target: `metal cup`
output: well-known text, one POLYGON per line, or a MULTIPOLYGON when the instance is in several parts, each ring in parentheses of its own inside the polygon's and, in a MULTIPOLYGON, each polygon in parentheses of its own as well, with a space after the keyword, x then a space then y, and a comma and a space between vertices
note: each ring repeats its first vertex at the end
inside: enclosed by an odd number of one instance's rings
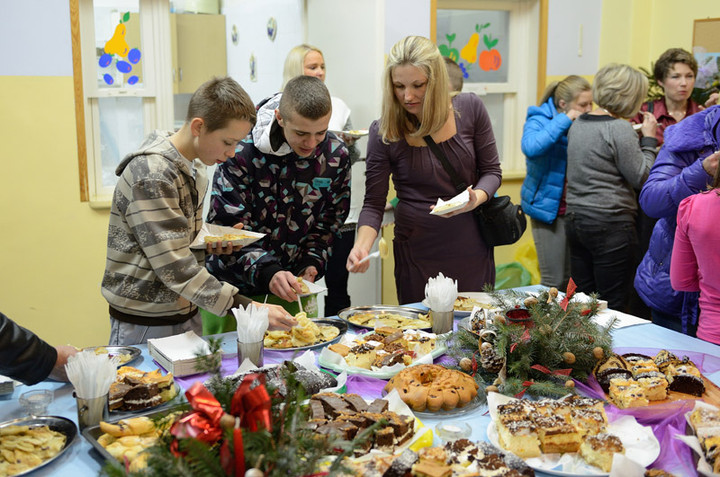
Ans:
POLYGON ((82 430, 87 427, 98 425, 101 420, 106 421, 109 419, 108 399, 110 395, 106 394, 95 398, 85 399, 76 396, 78 417, 78 422, 80 430, 82 430))
POLYGON ((430 310, 430 316, 432 325, 432 329, 433 333, 438 334, 446 333, 453 330, 453 325, 454 311, 440 311, 430 310))
POLYGON ((237 343, 237 352, 238 366, 240 366, 246 358, 250 360, 258 368, 263 366, 264 361, 263 357, 264 349, 264 340, 252 343, 245 343, 238 340, 237 343))

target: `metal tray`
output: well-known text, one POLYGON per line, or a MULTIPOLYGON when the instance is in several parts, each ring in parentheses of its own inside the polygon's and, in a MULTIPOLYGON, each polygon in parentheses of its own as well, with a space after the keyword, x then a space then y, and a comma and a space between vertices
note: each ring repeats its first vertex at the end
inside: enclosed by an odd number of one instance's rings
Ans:
POLYGON ((107 350, 110 356, 122 355, 123 354, 130 355, 130 360, 124 363, 118 365, 118 367, 124 366, 128 366, 139 358, 141 354, 141 350, 139 348, 131 346, 95 346, 93 347, 87 347, 82 349, 84 350, 95 351, 96 349, 103 348, 107 350))
MULTIPOLYGON (((402 306, 382 305, 375 305, 371 306, 362 306, 346 308, 340 311, 338 315, 340 319, 355 327, 374 330, 374 326, 357 324, 350 321, 349 318, 355 314, 366 313, 373 313, 379 315, 383 313, 391 313, 414 319, 418 319, 418 314, 425 314, 429 312, 422 309, 402 306)), ((431 330, 432 326, 430 326, 417 329, 427 330, 431 330)))
MULTIPOLYGON (((99 444, 98 439, 103 433, 98 424, 94 426, 86 427, 82 432, 83 437, 96 449, 105 460, 114 461, 114 457, 101 445, 99 444)), ((122 419, 146 416, 152 419, 153 417, 168 414, 175 411, 187 409, 187 405, 176 405, 172 407, 164 409, 141 413, 136 413, 131 416, 117 417, 113 415, 113 419, 106 421, 110 423, 115 423, 122 419)))
POLYGON ((265 347, 266 350, 281 351, 299 351, 319 348, 327 346, 338 342, 348 330, 348 326, 346 322, 338 319, 312 319, 313 322, 319 325, 325 325, 334 326, 339 329, 339 334, 333 340, 322 342, 300 347, 282 348, 277 348, 265 347))
POLYGON ((0 428, 16 425, 21 425, 33 427, 48 426, 51 430, 62 433, 66 436, 66 441, 64 447, 54 456, 43 462, 39 465, 21 473, 14 475, 21 476, 29 474, 49 464, 64 454, 69 447, 74 443, 78 433, 77 425, 72 421, 66 418, 58 416, 41 416, 37 417, 30 417, 17 419, 0 423, 0 428))

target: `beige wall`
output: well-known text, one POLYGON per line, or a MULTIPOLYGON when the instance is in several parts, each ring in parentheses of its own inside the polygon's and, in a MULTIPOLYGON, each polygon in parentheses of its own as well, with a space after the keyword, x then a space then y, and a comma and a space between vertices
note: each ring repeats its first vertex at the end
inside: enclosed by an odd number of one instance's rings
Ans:
POLYGON ((34 331, 54 345, 71 343, 77 346, 106 344, 109 333, 107 305, 101 296, 99 287, 104 267, 108 211, 95 211, 79 201, 78 166, 72 77, 44 77, 0 76, 0 102, 4 110, 0 118, 0 129, 2 136, 2 161, 0 165, 0 221, 2 227, 0 245, 0 311, 34 331))
MULTIPOLYGON (((17 76, 0 76, 0 103, 3 107, 0 123, 2 138, 2 158, 0 164, 0 251, 0 310, 22 324, 36 331, 52 344, 98 345, 106 342, 109 330, 106 305, 99 290, 104 263, 108 210, 96 211, 79 201, 77 155, 72 76, 29 77, 17 76)), ((600 58, 601 63, 613 61, 646 66, 667 48, 673 46, 691 48, 693 19, 720 16, 720 3, 715 0, 695 0, 678 5, 677 0, 604 0, 600 58)), ((507 179, 499 191, 518 200, 521 181, 507 179)), ((512 261, 515 246, 496 249, 496 263, 512 261)), ((34 18, 9 18, 15 23, 32 24, 34 18)), ((385 288, 388 304, 394 300, 394 289, 385 288)), ((529 230, 520 242, 530 239, 529 230)), ((31 58, 26 61, 42 61, 42 58, 31 58)))

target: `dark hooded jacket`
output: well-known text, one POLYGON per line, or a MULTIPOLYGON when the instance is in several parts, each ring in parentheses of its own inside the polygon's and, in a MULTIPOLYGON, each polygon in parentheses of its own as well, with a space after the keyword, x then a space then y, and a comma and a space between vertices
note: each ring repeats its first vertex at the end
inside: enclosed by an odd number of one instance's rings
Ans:
POLYGON ((648 306, 655 310, 676 316, 683 322, 683 329, 687 330, 687 324, 697 322, 697 292, 679 292, 672 289, 669 276, 670 262, 676 226, 676 217, 679 204, 686 197, 706 190, 713 178, 702 167, 702 161, 719 148, 720 106, 713 106, 667 128, 665 132, 665 142, 643 187, 640 196, 640 205, 647 215, 659 219, 654 227, 648 250, 637 270, 634 283, 638 293, 648 306))

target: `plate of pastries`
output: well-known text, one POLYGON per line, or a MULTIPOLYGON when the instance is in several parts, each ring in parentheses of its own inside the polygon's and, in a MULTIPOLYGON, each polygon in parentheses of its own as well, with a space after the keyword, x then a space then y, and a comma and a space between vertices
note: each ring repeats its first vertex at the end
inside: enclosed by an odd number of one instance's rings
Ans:
POLYGON ((208 243, 213 243, 218 242, 223 247, 229 244, 234 245, 240 245, 245 246, 253 243, 263 238, 266 234, 241 229, 213 224, 203 223, 202 227, 189 247, 193 249, 206 249, 208 243))
POLYGON ((701 399, 720 404, 720 389, 711 382, 705 379, 696 365, 686 356, 680 357, 667 350, 661 350, 654 355, 638 353, 613 354, 598 362, 593 371, 594 376, 611 402, 620 408, 642 407, 672 401, 688 399, 701 399))
POLYGON ((582 475, 607 475, 611 470, 615 453, 620 453, 644 467, 656 460, 660 452, 660 445, 651 428, 638 424, 633 416, 625 415, 610 423, 605 412, 604 401, 572 394, 562 399, 542 399, 535 401, 524 399, 513 399, 494 393, 488 393, 488 404, 492 419, 486 432, 491 443, 522 458, 533 468, 550 474, 571 476, 582 475))
POLYGON ((134 412, 143 411, 161 406, 174 399, 179 394, 179 387, 175 383, 172 373, 163 375, 159 368, 149 373, 130 366, 125 366, 118 369, 116 380, 111 384, 109 394, 109 412, 134 412))
POLYGON ((415 363, 427 355, 429 361, 445 353, 447 349, 445 342, 437 339, 437 335, 420 330, 398 330, 388 327, 380 327, 373 331, 355 336, 347 335, 337 343, 333 344, 322 350, 318 358, 318 363, 322 366, 337 372, 346 372, 350 374, 359 374, 382 379, 387 379, 392 377, 400 370, 415 363))
POLYGON ((352 307, 341 310, 338 315, 340 319, 348 323, 357 327, 373 330, 379 327, 390 327, 398 330, 413 329, 419 329, 430 330, 432 326, 426 310, 416 308, 399 306, 373 305, 375 306, 364 306, 352 307))
POLYGON ((77 427, 71 420, 56 416, 37 416, 17 419, 0 423, 0 476, 20 476, 25 475, 49 464, 61 456, 73 443, 77 435, 77 427))
POLYGON ((148 454, 143 452, 158 442, 161 437, 167 433, 174 422, 182 415, 184 411, 171 409, 159 410, 139 416, 110 421, 102 421, 96 426, 87 427, 82 431, 83 435, 106 460, 115 460, 126 465, 129 472, 139 472, 146 468, 148 454))
POLYGON ((301 312, 295 316, 298 324, 287 331, 280 330, 266 331, 264 339, 264 348, 271 349, 289 351, 294 351, 319 348, 339 341, 347 331, 348 327, 346 323, 340 320, 334 319, 309 319, 305 313, 301 312))

